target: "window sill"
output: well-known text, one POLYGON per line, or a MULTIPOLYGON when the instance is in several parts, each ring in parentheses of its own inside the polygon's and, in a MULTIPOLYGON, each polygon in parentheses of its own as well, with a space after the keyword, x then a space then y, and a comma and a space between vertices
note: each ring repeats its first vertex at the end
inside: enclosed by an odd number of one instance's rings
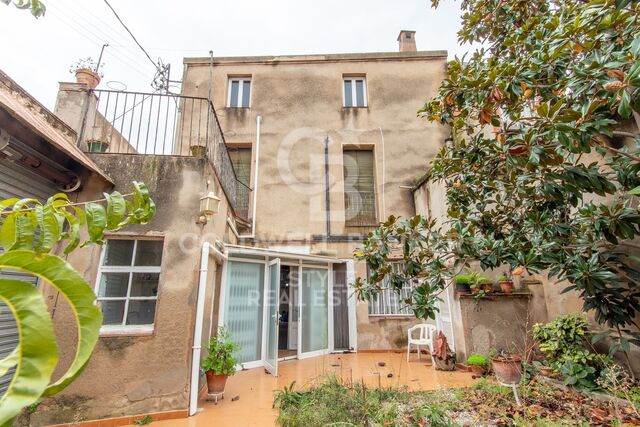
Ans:
POLYGON ((100 329, 99 336, 100 338, 105 337, 114 337, 137 336, 150 336, 154 334, 154 328, 153 324, 148 326, 131 328, 116 327, 103 327, 100 329))
POLYGON ((375 315, 369 314, 368 317, 371 320, 402 320, 415 319, 417 318, 413 315, 407 315, 403 314, 395 315, 390 314, 384 315, 375 315))
POLYGON ((343 109, 346 110, 354 110, 363 109, 367 109, 370 107, 366 106, 343 106, 343 109))
POLYGON ((367 224, 357 223, 359 224, 353 224, 345 223, 345 227, 358 228, 365 228, 378 227, 379 225, 378 221, 373 223, 367 224))

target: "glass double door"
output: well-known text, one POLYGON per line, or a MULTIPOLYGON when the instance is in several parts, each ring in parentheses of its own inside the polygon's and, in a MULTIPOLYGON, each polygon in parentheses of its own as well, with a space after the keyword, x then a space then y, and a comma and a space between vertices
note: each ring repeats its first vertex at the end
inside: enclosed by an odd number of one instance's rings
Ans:
MULTIPOLYGON (((309 357, 327 352, 329 348, 329 286, 328 275, 329 269, 325 268, 299 267, 289 267, 296 272, 289 277, 297 282, 293 285, 300 291, 290 293, 298 300, 291 302, 299 309, 291 311, 298 314, 299 319, 289 319, 299 325, 296 329, 298 342, 297 349, 298 357, 309 357)), ((265 327, 265 356, 263 362, 266 369, 276 377, 278 373, 279 333, 279 323, 281 319, 279 308, 283 295, 280 291, 281 268, 279 259, 269 262, 267 275, 268 279, 266 284, 267 294, 265 308, 267 325, 265 327)))
MULTIPOLYGON (((239 362, 248 367, 255 367, 259 363, 275 376, 278 372, 279 344, 281 314, 279 310, 284 294, 281 290, 281 265, 280 259, 275 259, 264 263, 233 261, 228 262, 224 324, 240 347, 237 355, 239 362)), ((323 354, 329 351, 330 334, 329 314, 333 311, 330 302, 329 278, 330 268, 300 265, 292 265, 288 263, 287 267, 290 271, 288 286, 295 288, 295 292, 289 291, 288 296, 292 298, 288 321, 296 325, 288 331, 294 331, 298 336, 288 338, 297 341, 297 358, 303 358, 323 354)))

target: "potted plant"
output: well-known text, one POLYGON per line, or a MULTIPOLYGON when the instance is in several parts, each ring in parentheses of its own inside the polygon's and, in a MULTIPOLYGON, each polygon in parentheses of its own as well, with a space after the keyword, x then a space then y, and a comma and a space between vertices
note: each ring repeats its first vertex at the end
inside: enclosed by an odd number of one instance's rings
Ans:
POLYGON ((479 285, 479 288, 486 293, 491 293, 493 290, 493 280, 488 277, 484 276, 480 276, 476 281, 477 285, 479 285))
POLYGON ((109 143, 110 142, 97 139, 90 139, 86 141, 87 145, 87 151, 90 153, 105 153, 109 147, 109 143))
POLYGON ((470 274, 458 274, 453 279, 455 285, 455 289, 457 293, 464 294, 469 294, 471 291, 471 286, 474 282, 474 281, 470 274))
POLYGON ((485 375, 487 371, 487 369, 490 365, 489 359, 485 356, 481 354, 471 354, 467 359, 467 364, 470 368, 473 374, 478 377, 485 375))
POLYGON ((501 352, 501 353, 494 355, 491 359, 492 368, 499 382, 508 385, 518 384, 522 376, 521 356, 514 353, 501 352))
POLYGON ((87 85, 92 90, 96 88, 99 84, 103 75, 101 71, 102 65, 100 66, 90 57, 85 59, 81 59, 70 67, 70 73, 75 74, 77 83, 81 83, 87 85))
POLYGON ((234 375, 236 371, 237 361, 233 355, 239 348, 238 345, 232 342, 228 333, 224 328, 220 328, 216 336, 212 337, 208 344, 207 348, 208 354, 201 362, 201 366, 206 375, 209 394, 218 394, 223 393, 228 377, 234 375))
POLYGON ((511 273, 507 274, 506 273, 501 275, 498 281, 500 287, 503 293, 512 293, 514 289, 514 284, 510 274, 511 273))
POLYGON ((203 145, 192 145, 190 148, 192 156, 201 158, 205 156, 207 151, 206 149, 207 147, 203 145))

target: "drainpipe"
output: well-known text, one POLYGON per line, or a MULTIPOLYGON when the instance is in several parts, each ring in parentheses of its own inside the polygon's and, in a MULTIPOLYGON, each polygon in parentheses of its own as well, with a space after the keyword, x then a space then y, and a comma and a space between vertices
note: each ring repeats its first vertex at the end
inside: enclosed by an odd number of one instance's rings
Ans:
POLYGON ((215 256, 217 260, 224 263, 228 257, 224 254, 213 245, 206 241, 202 246, 196 308, 196 316, 194 328, 194 337, 193 337, 190 397, 189 410, 189 416, 193 416, 197 412, 197 408, 199 388, 199 378, 202 335, 204 319, 204 309, 209 257, 211 255, 215 256))
POLYGON ((386 212, 385 189, 385 181, 386 177, 385 170, 385 145, 384 134, 381 126, 379 129, 381 138, 382 152, 382 186, 381 190, 382 194, 382 221, 386 221, 387 217, 386 216, 386 212))
POLYGON ((257 203, 258 185, 260 150, 261 119, 262 121, 261 115, 256 115, 256 155, 255 170, 253 188, 252 215, 252 223, 251 234, 238 236, 239 238, 244 239, 251 239, 255 238, 256 232, 256 223, 257 203))
POLYGON ((328 239, 331 235, 330 212, 330 194, 329 171, 329 153, 328 149, 329 143, 329 139, 328 135, 325 139, 324 155, 325 165, 325 193, 326 215, 326 234, 328 239))

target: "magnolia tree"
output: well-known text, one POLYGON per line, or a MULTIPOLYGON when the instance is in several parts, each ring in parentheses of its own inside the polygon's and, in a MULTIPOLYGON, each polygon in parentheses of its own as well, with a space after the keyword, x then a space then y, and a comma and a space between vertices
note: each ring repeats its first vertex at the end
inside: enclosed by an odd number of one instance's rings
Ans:
POLYGON ((7 5, 13 4, 16 8, 30 10, 33 16, 37 18, 44 15, 46 10, 45 4, 39 0, 0 0, 3 3, 7 5))
POLYGON ((444 147, 429 167, 429 180, 445 184, 448 215, 441 230, 432 219, 418 217, 401 220, 392 218, 369 236, 355 256, 366 261, 371 276, 356 281, 357 295, 369 299, 386 284, 398 290, 407 279, 417 284, 407 302, 419 317, 435 317, 438 296, 453 273, 470 259, 479 261, 483 269, 521 266, 530 272, 545 272, 551 279, 568 284, 564 290, 576 290, 597 321, 615 332, 613 351, 640 344, 637 319, 640 300, 640 275, 638 259, 630 255, 633 240, 640 234, 640 214, 635 197, 640 179, 640 2, 628 0, 463 0, 462 26, 458 39, 463 43, 479 43, 482 47, 467 58, 455 59, 448 64, 448 74, 435 98, 428 101, 419 114, 452 129, 452 141, 444 147), (389 266, 390 258, 399 256, 404 267, 395 273, 389 266))
POLYGON ((0 377, 15 369, 7 391, 0 399, 0 426, 9 425, 21 409, 37 402, 41 397, 52 396, 67 387, 84 369, 96 344, 103 315, 95 303, 94 291, 84 278, 59 256, 50 253, 54 251, 67 255, 80 246, 103 243, 105 230, 116 231, 130 224, 146 224, 153 216, 156 209, 144 184, 133 182, 133 193, 125 195, 115 192, 104 195, 104 199, 83 203, 72 203, 65 194, 56 194, 43 203, 34 199, 10 199, 0 201, 0 269, 13 269, 36 276, 56 288, 67 301, 75 316, 77 329, 76 353, 71 363, 55 382, 50 381, 58 362, 58 351, 51 318, 41 292, 30 283, 0 277, 0 297, 16 319, 19 335, 19 341, 14 351, 0 362, 0 377))

